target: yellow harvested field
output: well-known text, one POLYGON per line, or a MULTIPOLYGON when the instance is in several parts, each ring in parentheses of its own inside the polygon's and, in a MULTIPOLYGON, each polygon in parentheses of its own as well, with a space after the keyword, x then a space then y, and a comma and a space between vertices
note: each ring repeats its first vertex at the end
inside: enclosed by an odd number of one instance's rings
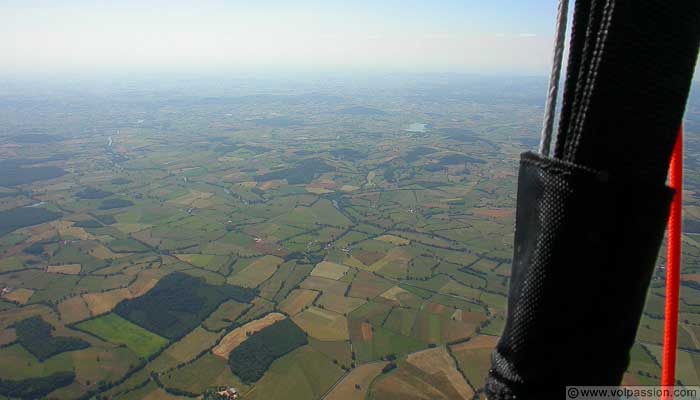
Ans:
POLYGON ((347 400, 362 399, 366 398, 369 387, 371 383, 381 372, 388 362, 375 362, 361 365, 354 369, 341 380, 323 400, 347 400))
POLYGON ((412 365, 420 369, 429 375, 441 378, 435 380, 441 382, 441 386, 449 384, 452 390, 440 387, 442 393, 449 391, 453 391, 459 394, 459 398, 466 399, 472 399, 474 392, 458 369, 454 360, 448 353, 444 347, 437 347, 408 355, 406 361, 412 365))
POLYGON ((90 240, 94 239, 94 236, 85 231, 83 228, 78 227, 74 227, 72 221, 55 221, 50 223, 51 226, 58 231, 59 234, 64 237, 70 236, 78 238, 82 240, 90 240))
POLYGON ((307 192, 320 195, 325 194, 332 193, 333 191, 321 187, 317 187, 307 186, 306 189, 307 192))
POLYGON ((259 331, 279 321, 283 320, 287 317, 280 313, 270 313, 262 318, 250 322, 240 327, 235 329, 226 335, 217 346, 212 349, 212 353, 217 356, 228 360, 229 353, 247 339, 248 335, 259 331))
POLYGON ((271 180, 260 184, 258 188, 261 190, 265 191, 283 186, 284 185, 286 181, 284 180, 271 180))
POLYGON ((0 312, 0 329, 5 329, 11 326, 17 321, 28 318, 32 316, 41 316, 46 321, 52 324, 58 323, 56 314, 55 314, 54 310, 43 304, 32 304, 24 307, 20 307, 7 310, 0 312))
POLYGON ((349 334, 347 320, 343 315, 328 310, 327 311, 313 306, 293 317, 294 322, 303 330, 316 339, 330 341, 349 340, 349 334))
POLYGON ((17 303, 22 305, 26 304, 32 296, 34 292, 34 290, 24 288, 20 288, 11 291, 11 292, 4 294, 3 298, 9 301, 17 303))
POLYGON ((135 298, 141 296, 154 287, 162 276, 167 273, 157 270, 146 270, 139 273, 135 281, 129 287, 110 290, 104 292, 83 294, 82 296, 89 309, 92 316, 100 315, 110 311, 122 300, 135 298))
POLYGON ((257 182, 255 181, 248 181, 244 182, 241 182, 240 185, 246 188, 252 188, 257 186, 257 182))
POLYGON ((385 256, 376 262, 366 269, 372 272, 380 270, 382 268, 388 265, 393 265, 397 264, 407 266, 411 259, 410 255, 400 247, 396 247, 389 250, 385 256))
POLYGON ((164 351, 164 354, 170 356, 179 363, 183 363, 194 359, 202 352, 213 346, 223 333, 213 333, 206 330, 201 327, 198 327, 192 331, 164 351))
POLYGON ((239 157, 231 156, 222 156, 224 157, 219 157, 217 160, 221 162, 235 162, 242 161, 243 159, 239 157))
POLYGON ((340 187, 340 191, 346 192, 350 192, 355 191, 360 189, 360 187, 351 185, 343 185, 340 187))
POLYGON ((175 203, 175 204, 188 206, 194 203, 199 200, 205 200, 210 198, 214 195, 213 193, 197 191, 195 190, 190 190, 190 193, 169 201, 171 203, 175 203))
POLYGON ((317 304, 325 309, 336 312, 340 314, 347 314, 351 312, 366 303, 365 299, 351 297, 330 293, 324 293, 318 300, 317 304))
POLYGON ((400 302, 398 296, 402 294, 408 293, 409 292, 403 289, 398 286, 394 286, 389 289, 380 295, 380 297, 390 300, 400 302))
POLYGON ((28 236, 27 237, 26 244, 33 243, 49 239, 57 234, 57 230, 49 223, 38 225, 21 229, 16 231, 16 233, 28 236))
POLYGON ((162 276, 163 276, 167 273, 157 270, 146 270, 138 274, 137 278, 128 288, 130 292, 131 296, 130 298, 140 297, 155 286, 162 276))
POLYGON ((110 312, 120 301, 142 296, 154 287, 165 273, 158 270, 145 270, 138 274, 135 281, 129 287, 110 290, 104 292, 94 293, 87 293, 82 296, 92 316, 100 315, 110 312))
POLYGON ((396 236, 386 234, 388 235, 383 235, 376 238, 374 239, 377 240, 387 242, 392 244, 402 246, 400 245, 405 245, 410 244, 410 240, 406 239, 396 236))
POLYGON ((239 171, 241 170, 234 170, 234 172, 229 173, 222 176, 221 180, 228 183, 238 183, 237 181, 244 178, 245 174, 241 172, 239 171))
POLYGON ((469 350, 483 349, 485 348, 490 349, 494 348, 498 342, 499 338, 495 336, 479 335, 466 342, 458 344, 451 346, 451 350, 457 352, 469 350))
POLYGON ((300 285, 301 288, 333 293, 341 295, 344 294, 349 284, 341 281, 311 276, 305 279, 300 285))
POLYGON ((128 288, 121 288, 98 293, 89 293, 82 296, 88 307, 92 316, 96 316, 110 312, 120 301, 131 298, 132 296, 128 288))
POLYGON ((69 324, 90 318, 90 311, 84 299, 80 296, 76 296, 60 302, 57 306, 62 322, 69 324))
POLYGON ((284 260, 281 258, 274 256, 268 255, 256 260, 239 272, 228 279, 228 283, 250 288, 256 287, 269 278, 276 272, 278 267, 284 260))
POLYGON ((67 219, 74 223, 77 222, 81 222, 91 220, 94 218, 89 214, 85 213, 81 213, 79 214, 74 214, 67 217, 67 219))
POLYGON ((113 252, 108 248, 101 244, 100 244, 89 250, 89 254, 96 258, 104 260, 107 259, 114 259, 124 257, 128 255, 128 253, 120 253, 118 254, 113 252))
POLYGON ((367 269, 367 266, 359 260, 353 256, 348 256, 350 257, 345 257, 342 261, 344 265, 346 265, 357 268, 363 269, 367 269))
POLYGON ((330 279, 338 280, 344 276, 349 269, 349 267, 331 262, 326 261, 322 261, 312 270, 311 275, 312 276, 330 279))
POLYGON ((118 223, 111 226, 115 228, 124 233, 129 234, 138 232, 152 227, 152 225, 135 223, 118 223))
POLYGON ((280 304, 279 309, 288 315, 293 316, 299 313, 306 307, 312 304, 315 299, 317 298, 320 293, 316 291, 303 289, 294 289, 280 304))
POLYGON ((80 273, 81 269, 81 264, 67 264, 65 265, 51 265, 47 267, 47 272, 51 273, 55 273, 71 275, 76 275, 80 273))
POLYGON ((1 330, 0 333, 0 346, 3 346, 12 343, 17 339, 15 329, 11 328, 6 328, 8 329, 1 330))

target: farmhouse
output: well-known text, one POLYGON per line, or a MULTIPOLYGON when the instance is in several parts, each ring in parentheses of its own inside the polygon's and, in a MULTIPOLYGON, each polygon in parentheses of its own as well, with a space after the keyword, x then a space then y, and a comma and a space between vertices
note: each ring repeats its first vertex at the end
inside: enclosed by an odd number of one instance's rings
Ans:
POLYGON ((236 389, 232 387, 227 387, 229 388, 219 388, 224 390, 217 391, 217 394, 220 398, 225 399, 236 399, 240 396, 239 395, 236 389))

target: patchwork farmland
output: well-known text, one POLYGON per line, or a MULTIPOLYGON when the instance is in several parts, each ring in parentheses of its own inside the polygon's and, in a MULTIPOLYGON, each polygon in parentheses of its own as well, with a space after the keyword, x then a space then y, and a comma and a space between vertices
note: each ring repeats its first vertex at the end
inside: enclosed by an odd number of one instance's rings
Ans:
MULTIPOLYGON (((210 87, 199 95, 147 89, 80 98, 74 110, 48 92, 45 102, 24 95, 14 108, 0 103, 5 129, 0 134, 0 329, 0 380, 28 389, 45 388, 40 397, 67 399, 196 399, 219 386, 233 387, 246 399, 475 399, 481 396, 491 353, 504 326, 512 250, 518 155, 536 139, 541 110, 524 99, 532 90, 529 81, 481 94, 458 83, 445 85, 438 79, 407 88, 395 84, 377 92, 358 85, 335 90, 322 85, 299 88, 210 87), (25 133, 5 134, 17 128, 12 121, 28 125, 25 133), (425 124, 425 132, 405 129, 416 123, 425 124), (518 101, 499 101, 505 91, 518 101), (27 326, 38 327, 36 336, 27 335, 27 326), (43 112, 28 119, 29 108, 43 112)), ((688 138, 686 211, 679 344, 679 378, 684 385, 700 385, 700 226, 698 110, 694 105, 688 138)), ((625 383, 657 384, 663 326, 663 269, 656 270, 625 383)), ((0 400, 9 397, 0 386, 0 400)))

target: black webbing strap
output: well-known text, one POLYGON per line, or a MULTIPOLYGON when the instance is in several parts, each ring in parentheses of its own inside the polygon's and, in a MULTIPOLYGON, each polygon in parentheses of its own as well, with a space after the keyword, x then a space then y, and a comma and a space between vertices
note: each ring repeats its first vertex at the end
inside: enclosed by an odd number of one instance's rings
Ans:
POLYGON ((564 398, 566 385, 619 385, 626 368, 666 223, 672 192, 665 185, 669 160, 686 103, 700 41, 700 0, 577 0, 575 7, 568 67, 554 159, 526 152, 522 157, 519 177, 514 252, 505 329, 493 355, 492 367, 485 386, 488 399, 564 398))
POLYGON ((576 10, 583 14, 574 21, 575 33, 580 32, 580 20, 587 16, 588 22, 581 57, 578 49, 580 38, 574 37, 555 157, 567 161, 624 176, 635 175, 653 182, 664 182, 678 127, 682 117, 697 56, 700 33, 700 2, 696 0, 653 1, 618 0, 577 2, 576 10))
POLYGON ((566 77, 560 117, 559 131, 556 142, 554 157, 561 158, 562 148, 564 144, 564 133, 566 130, 561 128, 569 125, 574 109, 573 105, 578 83, 579 82, 580 66, 583 61, 583 50, 587 36, 588 19, 590 14, 590 2, 575 1, 574 12, 569 49, 568 67, 566 73, 566 77))

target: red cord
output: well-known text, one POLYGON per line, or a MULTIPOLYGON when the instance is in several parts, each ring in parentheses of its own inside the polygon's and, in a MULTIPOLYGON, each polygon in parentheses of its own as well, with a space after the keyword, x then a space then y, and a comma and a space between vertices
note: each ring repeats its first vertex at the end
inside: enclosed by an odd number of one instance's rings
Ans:
MULTIPOLYGON (((662 372, 661 385, 666 386, 675 386, 675 377, 677 342, 678 318, 681 248, 682 197, 683 165, 683 131, 681 126, 673 152, 669 172, 669 182, 671 187, 676 190, 671 209, 668 225, 666 279, 666 291, 664 337, 662 372)), ((671 400, 673 396, 663 396, 663 399, 671 400)))

